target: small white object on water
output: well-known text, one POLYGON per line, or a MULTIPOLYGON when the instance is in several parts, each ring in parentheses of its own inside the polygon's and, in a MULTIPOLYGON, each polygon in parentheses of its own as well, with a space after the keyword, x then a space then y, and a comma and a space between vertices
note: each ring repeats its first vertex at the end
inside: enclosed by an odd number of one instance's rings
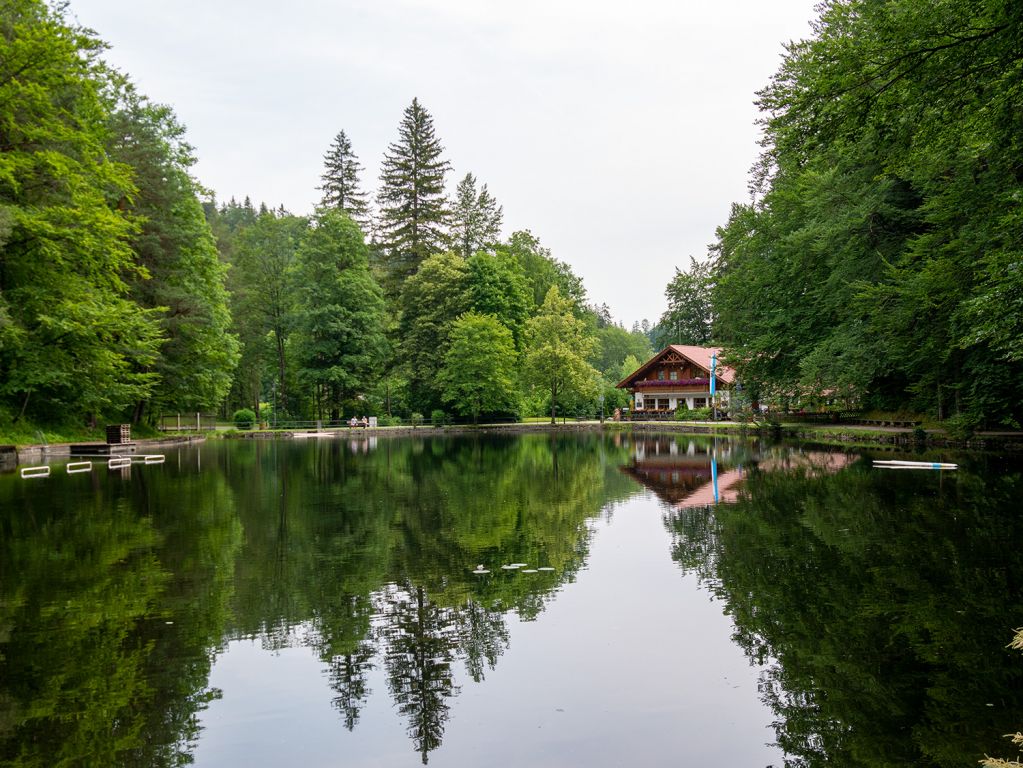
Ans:
POLYGON ((881 468, 896 469, 921 469, 944 470, 957 470, 957 464, 951 463, 898 460, 873 460, 873 466, 881 468))
POLYGON ((536 569, 524 569, 520 572, 525 573, 536 573, 539 571, 536 569))
POLYGON ((514 570, 523 567, 524 564, 507 564, 500 567, 505 570, 514 570))
POLYGON ((541 571, 553 571, 556 570, 552 567, 539 567, 538 570, 541 571))
POLYGON ((472 573, 477 574, 486 574, 491 572, 484 568, 482 564, 477 566, 476 570, 472 571, 472 573))
POLYGON ((524 567, 528 564, 526 563, 512 563, 511 566, 514 567, 524 567))

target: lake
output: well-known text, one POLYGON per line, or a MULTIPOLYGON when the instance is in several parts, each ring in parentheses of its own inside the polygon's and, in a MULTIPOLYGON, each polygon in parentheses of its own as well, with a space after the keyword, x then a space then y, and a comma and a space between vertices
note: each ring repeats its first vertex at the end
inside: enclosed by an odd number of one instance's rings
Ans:
POLYGON ((552 434, 513 436, 217 441, 165 450, 166 463, 70 474, 58 462, 45 480, 0 474, 0 764, 14 766, 283 766, 568 766, 973 766, 986 754, 1013 756, 1006 734, 1023 728, 1023 655, 1006 647, 1023 618, 1023 467, 1018 459, 979 454, 954 456, 956 472, 880 470, 866 453, 690 435, 552 434))

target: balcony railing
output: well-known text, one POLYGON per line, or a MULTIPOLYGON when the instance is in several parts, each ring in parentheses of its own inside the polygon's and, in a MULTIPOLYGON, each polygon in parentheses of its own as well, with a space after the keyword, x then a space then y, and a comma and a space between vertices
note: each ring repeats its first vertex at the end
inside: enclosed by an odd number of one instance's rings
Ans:
POLYGON ((669 380, 671 379, 642 380, 635 382, 633 386, 637 389, 657 388, 688 387, 698 386, 709 387, 710 382, 709 378, 691 378, 687 379, 683 379, 669 380))

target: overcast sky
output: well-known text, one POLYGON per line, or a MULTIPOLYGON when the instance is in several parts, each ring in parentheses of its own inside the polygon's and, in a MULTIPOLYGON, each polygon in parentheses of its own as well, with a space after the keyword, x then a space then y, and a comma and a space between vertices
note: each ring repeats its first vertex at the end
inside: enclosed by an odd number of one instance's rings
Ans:
POLYGON ((785 43, 809 36, 815 0, 638 0, 612 3, 599 0, 236 0, 71 0, 71 13, 111 45, 107 60, 130 76, 149 98, 173 106, 198 154, 195 175, 222 200, 246 197, 304 215, 316 204, 323 156, 338 130, 345 130, 364 168, 363 187, 375 194, 381 158, 413 96, 429 111, 452 168, 449 190, 469 171, 504 205, 505 234, 527 228, 583 278, 591 301, 609 305, 615 318, 627 326, 645 317, 655 322, 665 307, 664 289, 677 268, 705 258, 717 226, 725 223, 731 203, 748 201, 748 172, 758 154, 755 97, 779 66, 785 43))

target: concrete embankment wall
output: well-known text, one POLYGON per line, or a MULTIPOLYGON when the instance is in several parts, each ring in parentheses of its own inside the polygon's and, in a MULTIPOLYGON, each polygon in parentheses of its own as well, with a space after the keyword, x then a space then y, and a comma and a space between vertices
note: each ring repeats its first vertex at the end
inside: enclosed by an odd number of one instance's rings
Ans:
MULTIPOLYGON (((45 463, 49 459, 62 459, 71 457, 73 444, 66 443, 52 445, 38 445, 13 448, 0 454, 0 469, 10 466, 45 463)), ((169 447, 187 443, 205 441, 205 436, 178 436, 149 440, 135 441, 135 453, 148 451, 162 447, 169 447)))

